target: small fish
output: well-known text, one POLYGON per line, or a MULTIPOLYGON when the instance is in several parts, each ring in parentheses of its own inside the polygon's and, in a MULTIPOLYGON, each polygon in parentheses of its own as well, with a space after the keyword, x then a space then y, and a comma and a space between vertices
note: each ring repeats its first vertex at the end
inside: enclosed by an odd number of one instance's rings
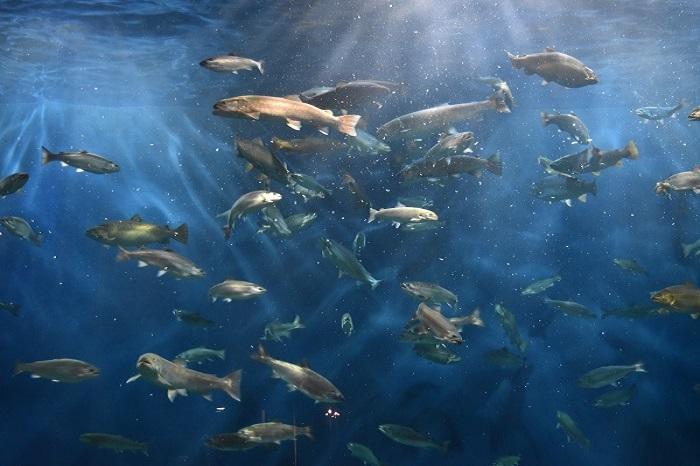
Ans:
POLYGON ((205 445, 210 448, 223 451, 245 451, 256 447, 260 445, 259 443, 255 443, 236 433, 224 433, 220 434, 217 434, 207 439, 205 445))
POLYGON ((244 194, 237 199, 229 210, 218 215, 217 217, 226 217, 227 223, 223 228, 225 240, 229 239, 235 226, 236 221, 249 212, 255 211, 271 205, 281 200, 283 195, 275 192, 259 190, 244 194))
POLYGON ((435 448, 446 454, 450 442, 446 441, 438 443, 409 427, 395 424, 383 424, 378 427, 381 432, 392 440, 398 443, 419 448, 435 448))
POLYGON ((145 456, 149 456, 148 447, 146 443, 138 442, 119 435, 100 433, 85 433, 80 436, 80 441, 87 444, 93 445, 100 448, 110 449, 118 453, 122 453, 126 451, 142 452, 145 456))
POLYGON ((613 261, 614 264, 623 270, 633 273, 644 275, 648 275, 648 271, 639 264, 636 260, 632 259, 614 258, 613 261))
MULTIPOLYGON (((272 231, 275 235, 285 237, 290 236, 292 232, 279 208, 275 204, 262 209, 261 212, 263 218, 262 225, 265 226, 272 231)), ((261 233, 261 230, 257 231, 261 233)))
POLYGON ((292 322, 281 322, 276 320, 266 325, 264 331, 264 336, 260 339, 281 342, 283 338, 290 338, 292 331, 305 328, 305 326, 301 323, 300 316, 297 314, 292 322))
POLYGON ((350 442, 346 445, 352 456, 358 459, 363 462, 367 466, 383 466, 371 449, 364 445, 357 443, 350 442))
POLYGON ((362 186, 348 173, 342 175, 341 181, 341 185, 349 191, 353 197, 355 203, 358 208, 367 209, 371 208, 372 204, 366 192, 362 186))
POLYGON ((627 406, 636 393, 636 387, 633 385, 622 389, 612 390, 601 395, 594 400, 593 405, 594 407, 607 408, 619 406, 627 406))
POLYGON ((168 398, 172 403, 177 395, 186 396, 190 393, 198 393, 206 399, 211 400, 211 392, 215 390, 222 390, 235 400, 240 401, 241 370, 237 370, 222 378, 209 374, 200 372, 187 368, 184 361, 178 361, 172 362, 154 353, 145 353, 139 357, 137 364, 138 374, 128 379, 126 383, 130 383, 140 378, 154 385, 167 390, 168 398))
POLYGON ((402 282, 400 288, 410 296, 421 301, 436 304, 440 304, 445 303, 455 309, 458 305, 458 297, 452 292, 437 284, 417 281, 402 282))
POLYGON ((264 287, 251 282, 228 279, 218 284, 213 286, 209 290, 208 295, 213 303, 220 299, 221 299, 228 304, 234 300, 244 300, 251 299, 263 294, 267 291, 264 287))
POLYGON ((353 241, 353 253, 357 256, 359 256, 364 249, 366 245, 366 237, 364 233, 362 232, 358 232, 360 233, 357 233, 353 241))
POLYGON ((20 315, 21 306, 18 304, 10 302, 0 302, 0 310, 6 311, 16 317, 20 315))
POLYGON ((553 300, 546 297, 544 299, 544 303, 549 306, 557 309, 569 315, 586 318, 596 318, 597 314, 581 304, 571 301, 553 300))
POLYGON ((302 196, 306 200, 312 198, 325 198, 331 194, 331 191, 322 185, 313 177, 300 173, 291 173, 289 176, 290 181, 289 188, 294 192, 302 196))
POLYGON ((634 319, 661 315, 669 311, 654 305, 634 305, 632 306, 627 306, 619 308, 606 310, 604 308, 602 317, 605 318, 611 316, 634 319))
POLYGON ((352 317, 349 313, 344 313, 341 318, 341 327, 346 336, 351 336, 354 331, 354 325, 352 317))
POLYGON ((533 295, 541 293, 550 288, 560 281, 561 281, 561 275, 555 275, 555 276, 547 278, 542 279, 531 283, 521 291, 521 295, 533 295))
POLYGON ((630 374, 634 372, 639 372, 646 373, 643 362, 639 362, 634 364, 625 366, 605 366, 594 369, 581 376, 578 380, 578 386, 585 388, 598 388, 606 386, 615 386, 618 381, 630 374))
POLYGON ((369 214, 368 223, 378 220, 386 220, 391 222, 394 226, 398 227, 403 224, 408 223, 418 223, 438 220, 438 215, 434 212, 426 209, 411 207, 407 207, 399 204, 395 207, 376 210, 370 207, 369 214))
POLYGON ((545 112, 541 112, 541 117, 543 126, 547 126, 553 124, 558 127, 559 130, 568 133, 578 144, 589 144, 591 140, 588 129, 578 116, 576 116, 573 112, 569 114, 559 114, 557 113, 549 114, 545 112))
POLYGON ((108 174, 117 172, 121 169, 117 164, 99 155, 85 151, 73 152, 67 152, 53 153, 44 147, 42 147, 42 164, 45 165, 54 161, 58 161, 64 166, 69 165, 75 168, 77 172, 88 172, 96 174, 108 174))
POLYGON ((275 444, 279 445, 282 441, 295 441, 297 437, 302 435, 312 440, 314 439, 310 426, 302 427, 304 426, 289 425, 277 422, 268 422, 264 423, 256 424, 239 429, 236 434, 250 442, 261 444, 275 444))
POLYGON ((547 47, 543 52, 517 56, 507 52, 506 53, 513 67, 517 69, 522 68, 526 75, 536 74, 543 78, 543 85, 551 82, 555 82, 567 88, 577 88, 598 83, 598 78, 594 72, 579 60, 569 55, 563 53, 557 52, 552 47, 547 47))
POLYGON ((328 239, 322 239, 321 244, 322 256, 327 259, 337 267, 339 271, 339 277, 345 274, 361 283, 367 283, 373 290, 380 284, 382 280, 375 279, 365 268, 353 253, 345 247, 335 241, 328 239))
POLYGON ((229 72, 236 74, 242 70, 250 70, 257 69, 262 76, 264 73, 264 60, 255 60, 248 58, 238 56, 234 53, 230 53, 226 55, 216 56, 208 58, 200 62, 200 66, 218 72, 229 72))
POLYGON ((272 369, 273 377, 284 380, 288 385, 290 391, 298 390, 305 395, 319 403, 338 403, 344 401, 342 393, 327 379, 311 369, 306 365, 301 366, 273 358, 267 354, 263 346, 259 345, 257 353, 251 355, 252 359, 267 365, 272 369))
POLYGON ((5 197, 16 192, 21 191, 24 186, 29 180, 29 174, 21 172, 19 172, 10 175, 0 180, 0 197, 4 198, 5 197))
POLYGON ((500 349, 491 351, 486 354, 485 358, 488 362, 504 369, 516 369, 525 366, 525 360, 523 356, 512 352, 504 347, 500 349))
POLYGON ((119 250, 116 258, 117 262, 121 262, 132 259, 138 260, 138 267, 154 266, 159 270, 156 276, 160 277, 166 274, 171 274, 177 278, 204 278, 205 272, 188 259, 170 250, 143 249, 130 251, 118 246, 119 250))
POLYGON ((565 432, 569 441, 572 439, 576 441, 580 446, 586 449, 590 448, 590 442, 589 440, 576 424, 572 418, 566 413, 558 410, 556 413, 557 420, 556 429, 562 428, 565 432))
POLYGON ((448 365, 461 361, 461 357, 449 351, 444 344, 422 343, 416 343, 413 348, 417 355, 423 358, 436 363, 448 365))
POLYGON ((317 218, 317 214, 315 212, 306 213, 294 214, 289 216, 285 218, 285 221, 292 233, 295 233, 310 226, 317 218))
POLYGON ((188 225, 184 223, 175 229, 170 229, 167 225, 161 226, 144 222, 142 218, 138 215, 134 215, 129 220, 109 221, 105 223, 91 228, 86 231, 86 235, 90 238, 101 243, 108 245, 116 245, 124 247, 133 246, 144 246, 151 243, 155 243, 168 244, 171 238, 186 245, 188 241, 188 225))
POLYGON ((490 86, 493 90, 495 92, 501 93, 503 96, 506 104, 511 111, 516 104, 512 92, 509 86, 505 81, 498 77, 492 76, 487 76, 485 77, 478 77, 477 79, 482 82, 490 86))
POLYGON ((217 358, 221 360, 225 360, 226 354, 226 350, 217 350, 204 347, 197 347, 185 351, 177 355, 174 359, 184 361, 189 364, 195 363, 200 364, 206 361, 211 361, 217 358))
POLYGON ((682 98, 676 106, 666 107, 642 107, 633 111, 635 115, 645 120, 662 121, 666 118, 675 117, 675 114, 687 105, 687 101, 682 98))
POLYGON ((524 352, 528 345, 527 341, 523 339, 518 328, 516 319, 513 313, 500 304, 495 304, 495 311, 500 321, 503 328, 512 344, 522 353, 524 352))
POLYGON ((692 191, 692 193, 697 195, 700 194, 700 166, 696 166, 690 171, 680 172, 669 177, 664 180, 657 182, 655 188, 655 192, 660 195, 665 195, 671 198, 671 192, 685 192, 692 191))
POLYGON ((6 217, 0 217, 0 226, 3 226, 10 233, 23 239, 31 241, 35 246, 40 246, 42 241, 42 235, 34 231, 30 224, 25 219, 14 216, 8 216, 6 217))
POLYGON ((13 377, 24 372, 31 374, 31 378, 43 378, 51 380, 55 382, 72 383, 77 383, 97 377, 101 373, 98 368, 86 362, 73 359, 53 359, 26 363, 17 362, 14 370, 13 377))
POLYGON ((194 327, 209 327, 217 325, 215 322, 202 316, 201 314, 194 312, 187 311, 182 309, 174 309, 172 312, 176 319, 180 322, 182 322, 194 327))

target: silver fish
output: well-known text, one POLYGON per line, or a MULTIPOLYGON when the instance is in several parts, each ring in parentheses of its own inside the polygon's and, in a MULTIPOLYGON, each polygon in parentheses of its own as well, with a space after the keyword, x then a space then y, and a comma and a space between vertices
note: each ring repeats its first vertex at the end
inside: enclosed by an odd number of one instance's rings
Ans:
POLYGON ((630 401, 636 393, 636 387, 633 385, 622 389, 611 390, 599 396, 594 400, 593 405, 594 407, 605 408, 628 405, 630 401))
POLYGON ((153 266, 159 269, 157 276, 159 277, 167 274, 171 274, 178 278, 202 278, 205 274, 205 272, 188 259, 170 250, 164 250, 144 249, 129 251, 118 245, 119 250, 116 259, 119 262, 133 259, 137 260, 139 267, 153 266))
POLYGON ((236 221, 244 215, 250 212, 261 209, 281 200, 283 195, 274 192, 259 190, 244 194, 237 199, 229 210, 218 215, 217 218, 224 217, 227 219, 227 224, 223 227, 225 239, 229 239, 234 228, 236 221))
POLYGON ((434 448, 439 450, 444 453, 447 452, 450 442, 446 441, 438 443, 409 427, 395 424, 384 424, 379 426, 380 431, 392 440, 398 443, 419 448, 434 448))
POLYGON ((21 190, 28 181, 29 179, 29 174, 25 173, 19 172, 10 175, 0 180, 0 197, 4 198, 9 195, 21 190))
POLYGON ((84 361, 72 359, 53 359, 26 363, 17 362, 14 371, 13 376, 26 372, 30 374, 32 378, 45 378, 56 382, 73 383, 77 383, 94 378, 100 375, 100 370, 96 367, 84 361))
POLYGON ((276 320, 266 325, 264 331, 264 336, 260 339, 281 342, 283 338, 290 338, 292 331, 305 328, 300 319, 300 315, 296 315, 292 322, 281 322, 276 320))
POLYGON ((531 295, 538 294, 548 289, 554 285, 561 280, 561 276, 555 274, 555 276, 539 280, 534 282, 530 284, 525 288, 521 291, 521 295, 531 295))
POLYGON ((240 436, 251 442, 261 444, 279 444, 283 441, 296 440, 296 437, 302 435, 312 440, 314 439, 310 426, 303 426, 289 425, 277 422, 268 422, 251 425, 240 429, 236 433, 240 436))
POLYGON ((371 449, 364 445, 357 443, 350 442, 346 445, 352 456, 358 459, 363 462, 367 466, 382 466, 382 464, 376 456, 371 449))
POLYGON ((224 302, 229 303, 234 300, 244 300, 254 298, 266 292, 266 288, 251 282, 229 279, 213 286, 209 289, 208 294, 213 303, 214 302, 221 298, 224 302))
POLYGON ((400 288, 410 296, 421 301, 437 304, 447 303, 451 307, 456 308, 458 304, 458 297, 452 292, 434 283, 416 281, 402 282, 400 288))
POLYGON ((573 419, 566 413, 561 411, 556 412, 557 421, 556 425, 557 429, 562 428, 565 432, 569 441, 572 439, 576 441, 580 446, 586 449, 590 448, 590 441, 577 425, 573 419))
POLYGON ((623 270, 633 273, 644 275, 648 275, 648 271, 643 267, 634 259, 614 258, 613 261, 614 264, 623 270))
POLYGON ((212 361, 215 357, 221 360, 225 360, 226 354, 226 350, 217 350, 204 347, 196 347, 182 352, 175 357, 176 360, 182 360, 189 364, 195 363, 200 364, 205 361, 212 361))
POLYGON ((473 152, 472 148, 475 140, 473 132, 463 132, 461 133, 447 134, 442 136, 434 146, 429 149, 424 158, 426 160, 433 160, 445 158, 451 156, 464 154, 473 152))
POLYGON ((598 388, 610 385, 614 385, 621 379, 634 372, 639 372, 646 373, 643 362, 639 362, 634 364, 625 366, 605 366, 594 369, 581 376, 578 380, 578 386, 585 388, 598 388))
POLYGON ((677 105, 669 107, 655 107, 653 106, 637 108, 634 112, 635 115, 645 120, 663 121, 663 119, 668 118, 675 117, 675 114, 687 105, 687 101, 685 99, 681 99, 677 105))
POLYGON ((52 153, 42 145, 42 164, 45 165, 54 161, 58 161, 64 165, 69 165, 75 168, 77 172, 88 172, 96 174, 108 174, 118 172, 120 169, 117 164, 99 155, 85 151, 52 153))
POLYGON ((0 226, 3 226, 10 233, 23 239, 31 241, 35 246, 40 246, 42 241, 42 235, 34 231, 30 224, 25 219, 14 216, 8 216, 6 217, 0 217, 0 226))
POLYGON ((455 344, 462 344, 464 341, 460 334, 460 329, 448 319, 438 310, 431 308, 424 303, 420 303, 416 311, 415 317, 437 340, 455 344))
POLYGON ((236 138, 237 155, 247 161, 246 171, 254 168, 270 178, 275 180, 284 185, 288 184, 290 172, 286 165, 282 162, 265 146, 260 138, 249 140, 241 138, 236 138))
POLYGON ((596 318, 597 314, 581 304, 571 301, 554 300, 549 298, 545 297, 544 302, 547 306, 553 307, 567 314, 585 318, 596 318))
POLYGON ((172 312, 176 319, 180 322, 182 322, 195 327, 210 327, 216 325, 215 322, 202 316, 201 314, 181 309, 174 309, 172 312))
POLYGON ((691 171, 681 172, 673 175, 666 179, 656 183, 655 190, 658 195, 665 194, 670 198, 672 191, 682 192, 687 191, 692 191, 692 193, 697 195, 700 194, 700 166, 695 166, 691 171))
POLYGON ((229 72, 236 74, 242 70, 250 70, 257 69, 262 76, 264 73, 264 60, 258 60, 237 56, 233 52, 226 55, 216 56, 208 58, 200 62, 200 66, 218 72, 229 72))
POLYGON ((536 74, 543 78, 543 85, 551 82, 555 82, 567 88, 577 88, 598 83, 597 75, 579 60, 571 56, 555 51, 552 47, 548 47, 541 53, 536 53, 525 55, 516 55, 506 52, 509 59, 513 67, 517 69, 522 68, 526 75, 536 74))
POLYGON ((551 113, 541 112, 541 117, 543 126, 547 126, 553 123, 561 131, 568 133, 574 140, 580 144, 589 144, 591 141, 590 135, 588 129, 578 116, 573 113, 567 114, 551 113))
POLYGON ((339 277, 346 274, 359 282, 368 284, 374 290, 383 280, 374 279, 352 252, 340 244, 330 239, 322 239, 321 244, 322 256, 327 259, 337 267, 339 271, 339 277))
POLYGON ((500 304, 495 304, 495 311, 500 321, 503 328, 512 344, 522 353, 524 352, 528 345, 528 341, 524 340, 519 331, 516 319, 513 313, 500 304))

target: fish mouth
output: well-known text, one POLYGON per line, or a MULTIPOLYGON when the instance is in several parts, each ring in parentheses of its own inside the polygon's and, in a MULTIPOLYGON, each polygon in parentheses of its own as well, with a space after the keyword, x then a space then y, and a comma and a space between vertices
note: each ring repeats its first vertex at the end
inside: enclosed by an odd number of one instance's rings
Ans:
POLYGON ((206 59, 199 62, 199 64, 200 66, 205 67, 211 63, 211 59, 206 59))

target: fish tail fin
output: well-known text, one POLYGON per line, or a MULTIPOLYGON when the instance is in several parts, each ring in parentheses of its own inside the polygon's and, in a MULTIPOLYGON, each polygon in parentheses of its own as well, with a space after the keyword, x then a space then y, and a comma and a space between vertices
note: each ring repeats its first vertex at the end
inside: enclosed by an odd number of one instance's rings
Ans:
POLYGON ((225 240, 229 240, 231 236, 232 232, 232 227, 227 225, 223 227, 224 236, 225 240))
POLYGON ((264 76, 264 71, 265 61, 263 60, 261 60, 256 63, 257 68, 262 76, 263 74, 264 76))
POLYGON ((224 349, 216 352, 217 356, 218 357, 222 360, 225 360, 226 356, 226 350, 224 349))
POLYGON ((26 365, 20 361, 16 361, 15 368, 12 376, 14 377, 26 371, 26 365))
POLYGON ((546 127, 550 122, 550 115, 545 112, 541 112, 540 114, 541 118, 542 126, 546 127))
POLYGON ((315 440, 315 438, 312 432, 312 430, 310 426, 306 426, 301 428, 301 434, 305 436, 311 440, 315 440))
POLYGON ((178 227, 174 231, 173 229, 172 235, 173 239, 187 245, 188 239, 188 224, 184 223, 178 227))
POLYGON ((371 279, 370 284, 372 290, 376 289, 383 280, 371 279))
POLYGON ((43 165, 45 165, 53 161, 57 160, 54 153, 51 152, 43 146, 41 148, 42 154, 42 158, 41 160, 43 165))
POLYGON ((341 115, 337 117, 338 119, 338 131, 342 133, 353 137, 357 135, 355 128, 361 117, 360 115, 341 115))
POLYGON ((223 383, 223 389, 229 396, 238 401, 241 401, 240 394, 240 387, 242 374, 242 370, 236 370, 222 379, 223 383))
POLYGON ((378 212, 379 211, 375 209, 370 207, 369 212, 369 214, 368 223, 372 223, 376 218, 376 216, 378 212))
POLYGON ((692 250, 692 244, 683 244, 683 243, 681 244, 683 251, 684 257, 688 257, 692 250))
POLYGON ((120 246, 118 246, 118 252, 116 257, 116 261, 118 262, 122 262, 128 260, 130 254, 127 250, 120 246))
POLYGON ((688 103, 687 99, 685 98, 681 98, 676 108, 679 110, 686 106, 688 103))
POLYGON ((472 313, 468 316, 470 321, 472 325, 481 327, 485 327, 485 324, 481 317, 480 308, 476 307, 472 313))
POLYGON ((634 371, 637 372, 647 372, 644 366, 644 363, 640 361, 634 364, 634 371))
POLYGON ((294 319, 293 322, 294 325, 300 328, 304 328, 304 326, 301 321, 300 316, 297 314, 294 319))
POLYGON ((628 143, 625 147, 626 150, 628 154, 628 158, 635 160, 639 158, 639 152, 637 147, 634 141, 632 140, 628 142, 628 143))
POLYGON ((495 110, 500 113, 510 113, 510 109, 506 103, 505 99, 502 91, 496 91, 489 97, 489 101, 495 110))
POLYGON ((449 449, 450 441, 448 441, 450 440, 442 442, 439 446, 439 448, 442 453, 447 453, 448 449, 449 449))
POLYGON ((521 67, 520 64, 517 59, 518 58, 517 56, 512 54, 506 50, 504 50, 507 55, 508 59, 510 60, 513 67, 514 68, 519 68, 521 67))
POLYGON ((498 176, 502 176, 502 163, 500 154, 498 151, 487 159, 488 164, 487 165, 488 170, 498 176))
POLYGON ((269 357, 263 345, 259 344, 257 349, 257 353, 255 353, 251 354, 251 358, 257 361, 262 362, 269 358, 269 357))
POLYGON ((37 246, 40 246, 43 238, 41 234, 37 233, 32 233, 29 238, 31 242, 37 246))
POLYGON ((142 443, 140 446, 140 450, 145 456, 149 457, 148 444, 146 443, 142 443))

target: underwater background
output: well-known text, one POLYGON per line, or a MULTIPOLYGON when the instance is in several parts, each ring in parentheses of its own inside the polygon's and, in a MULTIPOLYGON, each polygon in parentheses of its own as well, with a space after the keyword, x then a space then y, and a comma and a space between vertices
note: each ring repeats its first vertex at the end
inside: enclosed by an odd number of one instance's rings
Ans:
POLYGON ((697 199, 692 196, 656 196, 654 183, 699 162, 700 124, 686 121, 687 107, 676 119, 646 124, 631 112, 647 105, 673 105, 683 98, 699 106, 698 68, 700 4, 675 1, 393 1, 172 1, 3 1, 0 5, 0 175, 24 170, 32 176, 24 191, 0 200, 0 214, 25 217, 45 238, 40 248, 6 233, 0 236, 0 300, 22 304, 20 317, 1 313, 0 357, 0 464, 361 465, 346 449, 347 442, 365 443, 386 465, 488 465, 501 455, 521 455, 521 465, 700 465, 700 395, 693 388, 700 380, 699 322, 680 314, 636 320, 616 318, 579 319, 544 306, 540 296, 521 296, 520 289, 538 279, 560 274, 563 279, 545 295, 579 302, 596 311, 649 302, 649 292, 698 279, 698 259, 684 257, 680 244, 700 239, 697 199), (509 83, 518 104, 509 115, 491 114, 458 128, 474 132, 483 153, 501 152, 504 176, 465 177, 445 185, 402 185, 387 156, 284 157, 289 166, 312 175, 334 191, 329 198, 308 201, 288 195, 279 204, 284 212, 318 212, 316 224, 286 240, 256 233, 255 215, 248 215, 225 242, 217 216, 243 193, 261 188, 235 155, 234 138, 300 137, 280 122, 225 119, 211 114, 214 101, 244 94, 282 96, 342 80, 377 79, 405 83, 405 90, 362 114, 370 132, 398 115, 442 104, 487 99, 490 90, 475 77, 495 74, 509 83), (615 149, 634 139, 641 155, 596 177, 598 194, 570 207, 533 198, 529 186, 543 175, 537 156, 557 157, 582 150, 540 122, 540 111, 573 111, 586 122, 596 147, 615 149), (115 260, 116 253, 85 237, 85 230, 108 219, 127 219, 136 213, 155 224, 189 224, 189 244, 170 244, 207 272, 203 280, 179 280, 115 260), (436 282, 459 295, 459 316, 480 306, 486 327, 465 328, 457 364, 441 365, 419 358, 399 336, 418 305, 398 287, 406 280, 436 282), (126 385, 139 355, 150 351, 169 357, 199 345, 226 350, 227 358, 196 368, 219 375, 243 369, 241 403, 215 392, 213 403, 194 395, 169 402, 163 390, 142 382, 126 385), (269 354, 289 362, 303 361, 335 383, 345 396, 337 418, 326 417, 326 407, 288 389, 250 357, 269 321, 291 321, 298 313, 306 326, 283 343, 265 342, 269 354), (348 170, 368 192, 374 207, 392 207, 399 196, 427 195, 446 227, 428 232, 406 232, 368 221, 340 186, 340 174, 348 170), (512 68, 503 50, 523 55, 548 47, 574 55, 596 71, 599 84, 568 90, 512 68), (241 452, 207 449, 206 438, 258 422, 263 418, 312 426, 316 439, 241 452), (648 374, 632 374, 638 392, 629 406, 601 410, 590 405, 597 393, 577 387, 576 379, 594 367, 644 361, 648 374), (83 359, 102 369, 100 377, 80 384, 61 384, 12 375, 15 362, 61 357, 83 359), (375 291, 338 276, 335 267, 321 257, 319 239, 329 237, 349 247, 360 230, 368 237, 361 261, 382 283, 375 291), (497 302, 512 310, 528 343, 525 368, 505 370, 486 363, 484 353, 510 344, 493 310, 497 302), (100 176, 41 162, 41 145, 53 150, 87 149, 119 162, 121 172, 100 176), (269 291, 258 299, 229 303, 207 301, 207 288, 231 276, 261 284, 269 291), (392 442, 376 429, 382 423, 405 424, 451 445, 449 451, 419 450, 392 442), (78 441, 83 432, 111 432, 149 443, 150 457, 95 449, 78 441), (266 60, 266 73, 214 74, 198 65, 206 57, 230 52, 266 60), (591 440, 590 449, 581 448, 556 429, 556 410, 567 411, 591 440), (172 317, 174 307, 200 312, 221 325, 206 329, 187 327, 172 317), (635 276, 613 265, 614 257, 634 257, 650 274, 635 276), (341 314, 352 313, 356 331, 348 338, 340 327, 341 314))

